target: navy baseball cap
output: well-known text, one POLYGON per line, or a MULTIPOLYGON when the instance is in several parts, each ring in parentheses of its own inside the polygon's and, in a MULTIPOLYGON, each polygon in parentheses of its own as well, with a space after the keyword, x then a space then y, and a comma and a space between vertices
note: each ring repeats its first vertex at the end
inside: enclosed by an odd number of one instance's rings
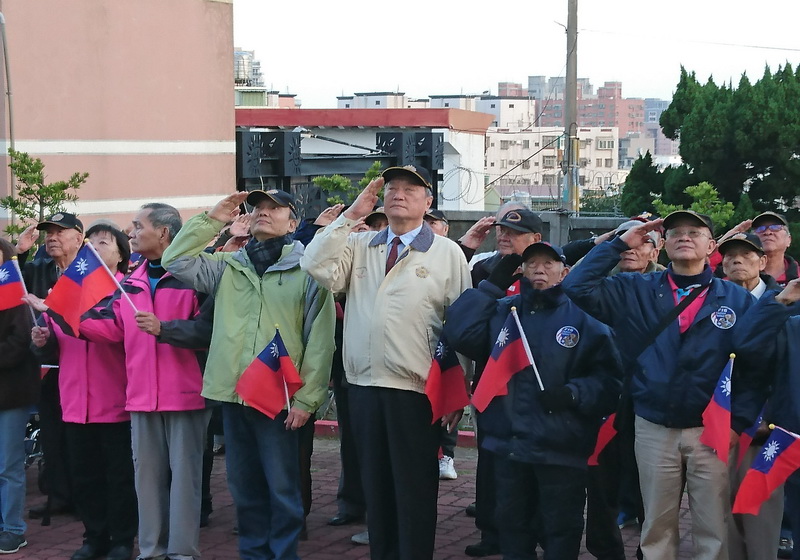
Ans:
POLYGON ((249 193, 246 200, 248 204, 255 207, 266 198, 270 199, 280 206, 289 207, 294 214, 297 215, 297 211, 294 200, 290 194, 284 191, 276 189, 271 189, 266 191, 262 190, 254 190, 249 193))
POLYGON ((530 245, 524 250, 522 256, 523 262, 525 262, 534 255, 540 253, 545 253, 566 264, 566 257, 561 247, 547 242, 538 242, 530 245))
POLYGON ((81 233, 85 232, 82 222, 73 214, 65 212, 59 212, 52 215, 45 220, 39 223, 36 228, 38 230, 43 230, 46 225, 55 225, 64 229, 74 229, 81 233))
POLYGON ((737 233, 721 243, 718 248, 719 253, 723 255, 734 245, 744 245, 753 250, 761 255, 765 254, 760 238, 756 235, 751 233, 737 233))
POLYGON ((449 224, 449 222, 445 215, 443 211, 438 209, 430 209, 426 212, 425 217, 435 220, 439 221, 443 221, 449 224))
POLYGON ((496 222, 495 226, 504 226, 519 231, 529 233, 541 233, 543 229, 543 223, 540 217, 530 210, 523 209, 511 210, 504 215, 500 221, 496 222))

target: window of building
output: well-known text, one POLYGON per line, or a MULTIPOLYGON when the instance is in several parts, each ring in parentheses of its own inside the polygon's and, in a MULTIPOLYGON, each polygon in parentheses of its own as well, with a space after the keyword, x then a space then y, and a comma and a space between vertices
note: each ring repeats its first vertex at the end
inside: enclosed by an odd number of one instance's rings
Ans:
POLYGON ((614 149, 614 144, 615 144, 614 140, 610 139, 602 139, 598 138, 596 144, 596 149, 610 150, 614 149))
POLYGON ((490 145, 490 147, 495 147, 495 143, 493 142, 491 142, 490 145))
POLYGON ((524 160, 522 163, 522 169, 530 169, 530 160, 524 160))
POLYGON ((546 168, 554 168, 556 164, 556 156, 544 156, 542 162, 543 160, 543 167, 546 168))
POLYGON ((450 103, 449 102, 445 102, 444 105, 444 107, 449 107, 450 105, 450 103))
POLYGON ((495 107, 496 109, 496 104, 492 103, 491 105, 490 103, 490 108, 494 109, 495 107))
POLYGON ((522 148, 525 149, 530 149, 530 141, 528 140, 523 140, 522 143, 522 148))
POLYGON ((547 174, 542 177, 542 184, 546 186, 555 186, 557 183, 557 179, 556 175, 548 174, 547 174))
POLYGON ((606 168, 611 168, 613 165, 613 159, 611 158, 606 158, 604 163, 606 168))
POLYGON ((503 159, 501 159, 500 162, 500 168, 504 168, 503 169, 507 168, 507 160, 503 159))
POLYGON ((539 161, 535 161, 534 163, 534 167, 539 167, 539 161))
POLYGON ((584 168, 588 166, 590 161, 588 158, 580 158, 580 160, 579 164, 581 168, 584 168))
POLYGON ((516 160, 509 160, 509 162, 508 162, 510 166, 515 166, 516 164, 516 160))
POLYGON ((511 103, 507 106, 510 108, 515 108, 515 105, 512 103, 511 103))
POLYGON ((500 149, 503 150, 508 150, 510 145, 510 141, 506 140, 501 140, 500 143, 500 149))
POLYGON ((601 176, 597 176, 595 179, 595 185, 599 187, 601 187, 603 183, 603 179, 601 176))
POLYGON ((380 100, 376 100, 375 103, 376 106, 380 106, 381 104, 380 100))
POLYGON ((557 148, 558 136, 542 136, 542 142, 543 146, 549 148, 557 148))
POLYGON ((602 158, 597 158, 596 161, 596 167, 602 167, 603 162, 602 158))
POLYGON ((490 162, 489 166, 491 167, 495 167, 495 162, 490 162))

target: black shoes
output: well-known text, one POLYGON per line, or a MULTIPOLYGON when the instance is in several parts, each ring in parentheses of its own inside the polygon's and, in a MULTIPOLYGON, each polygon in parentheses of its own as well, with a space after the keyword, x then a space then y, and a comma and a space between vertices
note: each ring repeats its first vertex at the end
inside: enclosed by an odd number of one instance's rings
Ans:
POLYGON ((474 502, 472 503, 466 507, 466 515, 469 517, 476 517, 476 503, 474 502))
POLYGON ((364 520, 364 516, 355 515, 349 514, 338 514, 329 520, 327 524, 331 526, 341 526, 359 522, 361 522, 364 520))
POLYGON ((85 543, 72 555, 70 560, 94 560, 106 556, 108 549, 101 549, 101 548, 89 543, 85 543))
POLYGON ((500 551, 499 546, 485 543, 482 541, 476 544, 468 545, 465 549, 465 555, 472 557, 483 557, 495 555, 499 555, 500 551))

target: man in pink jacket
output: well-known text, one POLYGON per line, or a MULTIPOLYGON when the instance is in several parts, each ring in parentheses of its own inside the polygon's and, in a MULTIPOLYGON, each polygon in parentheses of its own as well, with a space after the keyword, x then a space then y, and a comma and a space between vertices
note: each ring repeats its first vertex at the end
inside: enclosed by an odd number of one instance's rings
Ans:
POLYGON ((196 292, 167 273, 160 265, 161 256, 182 225, 178 210, 166 204, 152 203, 144 205, 134 219, 130 247, 145 259, 122 283, 123 288, 137 310, 117 291, 105 307, 95 309, 84 316, 79 333, 93 342, 122 342, 125 348, 127 376, 126 410, 131 413, 132 437, 136 489, 139 511, 139 559, 184 560, 199 558, 199 539, 202 456, 210 413, 200 392, 202 388, 202 374, 194 351, 165 344, 159 341, 161 320, 193 319, 200 310, 196 292))

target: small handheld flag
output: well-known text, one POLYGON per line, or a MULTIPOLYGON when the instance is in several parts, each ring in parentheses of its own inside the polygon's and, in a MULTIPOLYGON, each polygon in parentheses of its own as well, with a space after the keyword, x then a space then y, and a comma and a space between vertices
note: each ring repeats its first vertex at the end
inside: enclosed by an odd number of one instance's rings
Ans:
POLYGON ((288 353, 276 326, 275 336, 245 370, 237 383, 235 390, 247 405, 251 406, 273 419, 285 408, 290 408, 290 398, 302 387, 303 382, 288 353))
POLYGON ((516 309, 513 307, 498 335, 489 359, 473 394, 472 403, 479 412, 483 412, 494 397, 508 394, 507 385, 513 375, 533 364, 524 334, 516 315, 516 309))
POLYGON ((13 308, 23 304, 21 299, 26 293, 24 286, 22 277, 19 271, 19 267, 14 256, 11 260, 7 261, 0 265, 0 310, 4 310, 13 308))
POLYGON ((437 345, 436 352, 429 371, 425 387, 425 393, 428 397, 432 408, 433 423, 450 413, 463 408, 469 403, 465 382, 463 369, 456 355, 443 336, 437 345))
POLYGON ((78 252, 75 258, 61 276, 44 302, 52 311, 60 315, 76 334, 79 330, 81 315, 96 305, 100 300, 114 292, 118 285, 96 252, 92 251, 89 244, 85 244, 78 252))
POLYGON ((740 486, 732 509, 733 513, 746 513, 757 515, 763 502, 800 467, 800 436, 777 426, 770 426, 774 429, 747 472, 740 486))
POLYGON ((588 458, 588 466, 599 466, 599 456, 602 452, 616 435, 617 431, 614 427, 614 422, 616 418, 616 413, 611 413, 604 421, 599 430, 596 445, 593 454, 588 458))
POLYGON ((714 392, 710 401, 702 415, 704 429, 699 439, 702 444, 712 448, 723 463, 727 463, 730 449, 731 413, 731 384, 735 354, 730 354, 730 357, 720 376, 714 392))

